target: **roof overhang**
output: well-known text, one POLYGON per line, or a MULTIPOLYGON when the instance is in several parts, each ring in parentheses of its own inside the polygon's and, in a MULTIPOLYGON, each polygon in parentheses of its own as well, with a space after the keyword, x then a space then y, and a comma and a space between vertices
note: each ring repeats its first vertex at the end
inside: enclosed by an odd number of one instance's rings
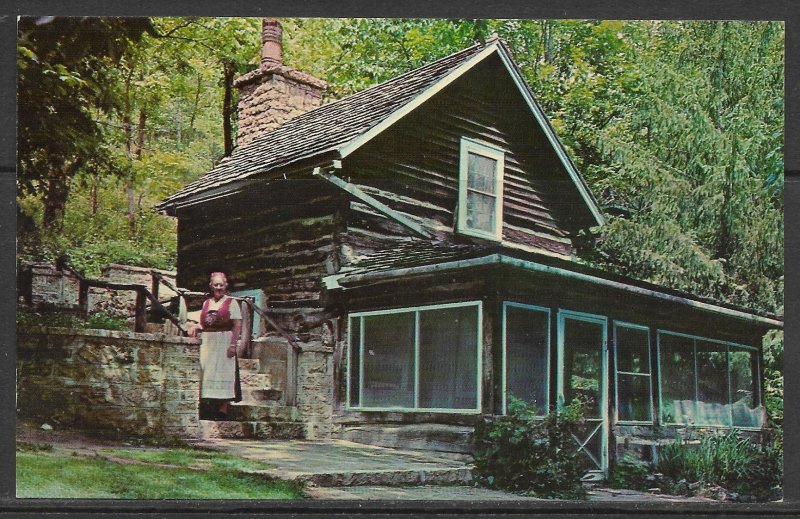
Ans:
POLYGON ((500 253, 494 253, 482 257, 397 269, 349 274, 345 272, 325 277, 323 281, 327 288, 333 290, 338 289, 347 290, 377 282, 413 276, 491 266, 506 266, 532 272, 548 274, 585 282, 654 299, 683 305, 703 311, 761 325, 772 328, 783 328, 783 321, 779 319, 755 314, 747 311, 699 300, 686 295, 678 295, 654 288, 636 285, 602 277, 598 275, 575 271, 534 261, 516 258, 500 253))

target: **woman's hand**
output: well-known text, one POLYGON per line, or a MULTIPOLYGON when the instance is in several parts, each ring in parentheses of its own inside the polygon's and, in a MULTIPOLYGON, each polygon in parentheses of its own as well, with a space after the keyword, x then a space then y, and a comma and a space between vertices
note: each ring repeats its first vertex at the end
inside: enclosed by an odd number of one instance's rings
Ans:
POLYGON ((226 351, 227 358, 232 358, 236 355, 236 351, 237 347, 236 343, 232 343, 234 344, 230 344, 226 351))
POLYGON ((202 332, 202 328, 198 323, 188 322, 187 323, 187 333, 189 337, 196 337, 202 332))

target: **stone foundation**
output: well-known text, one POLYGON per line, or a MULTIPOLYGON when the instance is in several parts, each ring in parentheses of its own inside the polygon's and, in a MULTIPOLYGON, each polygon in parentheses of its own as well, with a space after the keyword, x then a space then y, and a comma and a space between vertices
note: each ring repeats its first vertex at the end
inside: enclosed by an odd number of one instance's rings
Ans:
POLYGON ((17 411, 19 418, 28 418, 63 427, 121 436, 163 436, 189 439, 199 437, 198 413, 200 376, 199 357, 199 339, 173 337, 157 334, 41 327, 20 327, 17 331, 17 411))

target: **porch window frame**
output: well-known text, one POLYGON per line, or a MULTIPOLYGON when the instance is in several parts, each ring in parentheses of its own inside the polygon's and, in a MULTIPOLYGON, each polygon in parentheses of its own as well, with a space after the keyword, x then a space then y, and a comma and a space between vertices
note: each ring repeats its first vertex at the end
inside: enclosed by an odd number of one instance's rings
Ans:
POLYGON ((472 301, 448 303, 356 312, 351 313, 348 317, 348 328, 346 392, 346 404, 345 408, 349 411, 363 412, 434 413, 480 414, 482 403, 482 382, 483 360, 482 356, 483 342, 483 302, 479 300, 472 301), (419 366, 420 344, 420 314, 425 311, 467 307, 477 307, 476 332, 476 405, 475 409, 463 408, 425 408, 419 407, 419 366), (388 315, 401 313, 414 313, 415 328, 414 333, 414 407, 366 407, 362 405, 363 399, 364 375, 364 336, 365 332, 364 317, 388 315), (359 406, 351 406, 352 349, 353 345, 351 334, 353 328, 352 324, 354 319, 360 319, 358 340, 359 352, 359 406))
POLYGON ((462 136, 460 142, 459 167, 458 203, 456 232, 462 234, 495 241, 502 241, 503 215, 503 192, 505 163, 505 150, 489 143, 462 136), (467 198, 469 190, 489 196, 494 196, 495 226, 493 232, 488 232, 468 226, 467 198), (469 163, 469 153, 491 159, 496 161, 495 182, 495 194, 487 193, 468 187, 469 163))
POLYGON ((758 427, 734 425, 733 420, 732 396, 730 370, 730 357, 731 347, 750 352, 754 355, 755 370, 754 377, 754 385, 758 393, 753 400, 758 402, 760 407, 764 406, 760 355, 759 348, 739 343, 661 329, 656 329, 657 342, 658 398, 659 405, 658 424, 666 426, 675 426, 693 428, 704 428, 733 429, 748 431, 762 431, 763 425, 758 427), (663 418, 663 411, 664 407, 662 386, 664 381, 661 367, 662 363, 661 354, 662 354, 661 341, 662 334, 692 339, 692 347, 694 367, 693 379, 694 385, 694 392, 693 405, 696 417, 698 406, 698 398, 697 340, 725 345, 727 371, 726 372, 728 392, 728 424, 723 425, 717 424, 708 424, 673 422, 666 422, 663 418))
POLYGON ((613 328, 614 368, 614 392, 615 394, 614 423, 626 425, 652 425, 655 419, 654 406, 654 398, 652 385, 653 377, 653 369, 651 357, 651 352, 650 327, 625 321, 614 320, 612 324, 613 328), (639 376, 648 378, 649 408, 650 420, 619 420, 619 389, 618 374, 639 376), (617 330, 618 327, 644 331, 647 339, 647 349, 646 353, 648 370, 648 374, 631 372, 619 371, 618 366, 618 360, 619 356, 617 330))
POLYGON ((502 414, 507 415, 507 397, 508 393, 507 382, 507 307, 522 308, 528 310, 542 312, 546 314, 547 318, 547 329, 545 345, 545 366, 546 372, 544 394, 548 404, 544 408, 544 414, 537 414, 536 417, 546 417, 549 413, 549 399, 551 384, 550 376, 551 360, 551 356, 550 347, 552 335, 551 326, 551 308, 509 301, 503 301, 502 312, 502 329, 501 333, 502 347, 502 414))
POLYGON ((570 319, 602 325, 602 340, 600 360, 601 369, 598 382, 601 388, 600 417, 600 455, 600 461, 601 469, 592 469, 588 472, 602 472, 607 475, 609 467, 609 447, 611 430, 610 415, 608 407, 609 397, 609 352, 608 337, 609 319, 606 315, 590 313, 559 308, 557 314, 557 406, 558 412, 568 403, 564 401, 565 371, 565 336, 566 320, 570 319))

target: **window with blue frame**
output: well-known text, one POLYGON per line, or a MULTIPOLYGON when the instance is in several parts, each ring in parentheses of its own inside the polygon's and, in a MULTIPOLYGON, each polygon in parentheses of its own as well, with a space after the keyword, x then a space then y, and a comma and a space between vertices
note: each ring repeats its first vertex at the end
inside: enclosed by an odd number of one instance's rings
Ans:
POLYGON ((351 314, 348 371, 348 403, 350 408, 366 410, 392 410, 479 411, 480 351, 480 302, 470 302, 351 314))
POLYGON ((629 323, 614 322, 614 331, 615 363, 616 373, 616 399, 617 421, 621 422, 642 423, 652 422, 652 406, 649 328, 629 323))
POLYGON ((758 358, 756 349, 742 345, 663 331, 658 331, 661 421, 665 424, 674 424, 704 426, 726 426, 758 428, 763 425, 764 413, 760 403, 758 379, 758 358))

